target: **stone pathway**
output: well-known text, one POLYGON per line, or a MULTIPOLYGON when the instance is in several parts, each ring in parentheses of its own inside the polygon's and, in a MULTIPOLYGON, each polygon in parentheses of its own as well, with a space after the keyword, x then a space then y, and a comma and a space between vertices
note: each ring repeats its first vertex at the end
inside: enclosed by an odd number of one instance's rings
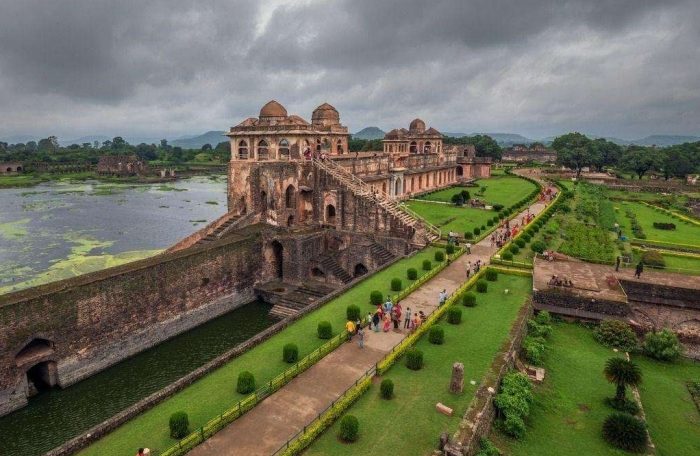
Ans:
MULTIPOLYGON (((370 368, 384 357, 392 347, 405 337, 407 332, 368 332, 364 349, 360 349, 355 341, 342 345, 254 408, 190 452, 194 456, 227 455, 271 455, 323 411, 370 368)), ((490 235, 472 247, 471 254, 464 254, 439 273, 435 277, 401 301, 402 309, 410 308, 412 313, 423 310, 427 315, 437 307, 439 293, 445 288, 450 295, 466 280, 467 262, 475 263, 479 258, 486 266, 491 256, 499 249, 490 246, 490 235)), ((540 202, 530 205, 530 212, 537 215, 546 207, 540 202)), ((519 221, 527 210, 513 218, 519 221)))

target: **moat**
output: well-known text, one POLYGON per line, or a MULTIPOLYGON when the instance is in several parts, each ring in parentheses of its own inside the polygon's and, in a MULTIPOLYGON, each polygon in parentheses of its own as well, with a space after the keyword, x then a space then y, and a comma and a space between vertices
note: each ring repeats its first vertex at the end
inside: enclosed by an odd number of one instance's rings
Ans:
POLYGON ((88 429, 143 398, 153 393, 270 326, 274 321, 268 314, 270 306, 257 300, 137 355, 68 388, 45 391, 30 400, 28 406, 0 419, 0 438, 3 456, 23 456, 40 455, 88 429))
POLYGON ((164 184, 117 184, 92 181, 80 182, 53 181, 26 188, 0 189, 0 294, 116 265, 154 255, 223 214, 226 209, 226 176, 213 175, 195 177, 164 184))

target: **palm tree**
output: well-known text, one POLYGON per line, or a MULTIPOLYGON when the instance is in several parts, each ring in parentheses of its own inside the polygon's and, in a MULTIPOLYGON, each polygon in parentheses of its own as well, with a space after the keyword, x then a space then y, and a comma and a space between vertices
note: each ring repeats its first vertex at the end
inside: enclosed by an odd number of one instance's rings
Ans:
POLYGON ((640 368, 635 364, 625 359, 618 357, 613 357, 608 360, 605 365, 604 374, 607 380, 616 385, 616 390, 615 401, 624 401, 626 393, 626 386, 636 386, 640 384, 642 380, 642 374, 640 368))

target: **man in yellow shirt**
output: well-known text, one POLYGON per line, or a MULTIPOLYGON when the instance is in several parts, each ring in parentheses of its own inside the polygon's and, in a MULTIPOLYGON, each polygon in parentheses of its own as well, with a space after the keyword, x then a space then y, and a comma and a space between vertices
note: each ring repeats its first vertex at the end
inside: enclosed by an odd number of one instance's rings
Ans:
POLYGON ((346 328, 348 340, 349 341, 351 340, 353 335, 355 331, 355 324, 352 320, 348 320, 346 324, 346 328))

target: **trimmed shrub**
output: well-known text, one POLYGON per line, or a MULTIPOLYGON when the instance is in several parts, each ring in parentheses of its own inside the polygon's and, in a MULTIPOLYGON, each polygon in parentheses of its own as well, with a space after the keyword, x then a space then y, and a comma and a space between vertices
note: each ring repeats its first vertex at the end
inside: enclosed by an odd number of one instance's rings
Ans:
POLYGON ((674 230, 676 229, 676 225, 674 223, 654 222, 653 221, 653 226, 655 229, 666 230, 674 230))
POLYGON ((346 307, 346 316, 347 320, 351 320, 349 321, 355 322, 360 319, 360 310, 358 306, 353 304, 350 305, 346 307))
POLYGON ((515 240, 515 244, 520 248, 521 248, 525 247, 526 243, 525 239, 519 238, 515 240))
POLYGON ((480 229, 482 230, 480 231, 486 231, 486 226, 484 225, 482 225, 480 229))
POLYGON ((463 305, 467 307, 475 307, 476 305, 476 295, 472 292, 468 292, 464 294, 463 299, 463 305))
POLYGON ((409 369, 414 370, 420 370, 423 366, 424 361, 423 358, 423 352, 416 348, 410 348, 406 353, 406 365, 409 369))
POLYGON ((494 210, 497 211, 497 212, 502 210, 504 206, 501 204, 494 204, 493 207, 494 210))
POLYGON ((358 439, 359 435, 359 421, 355 416, 351 415, 345 415, 340 422, 340 427, 338 437, 342 440, 346 442, 354 442, 358 439))
POLYGON ((249 394, 255 391, 255 381, 254 377, 252 373, 248 371, 244 371, 239 374, 237 382, 237 386, 236 391, 240 394, 249 394))
POLYGON ((675 333, 674 333, 668 329, 663 329, 660 331, 647 333, 644 340, 644 350, 647 355, 653 358, 664 361, 672 361, 678 358, 681 354, 681 346, 675 333))
POLYGON ((474 234, 471 232, 465 232, 464 235, 465 239, 468 240, 472 240, 474 238, 474 234))
POLYGON ((453 306, 448 309, 447 314, 447 319, 448 323, 453 324, 458 324, 461 322, 462 314, 462 310, 457 307, 453 306))
POLYGON ((646 446, 646 425, 642 420, 625 413, 613 413, 607 417, 603 424, 602 433, 605 440, 612 445, 627 451, 636 452, 642 452, 646 446))
POLYGON ((541 241, 537 240, 537 241, 532 242, 531 247, 530 245, 531 250, 537 253, 543 253, 546 248, 545 242, 541 241))
POLYGON ((422 262, 422 266, 423 270, 428 271, 432 269, 432 265, 431 261, 426 259, 422 262))
POLYGON ((444 329, 438 325, 435 325, 430 328, 429 335, 429 342, 436 345, 442 345, 444 342, 444 329))
POLYGON ((435 252, 434 257, 435 261, 440 262, 444 261, 445 257, 445 252, 441 251, 443 250, 439 250, 435 252))
POLYGON ((500 451, 491 441, 486 438, 481 438, 479 442, 479 450, 475 456, 501 456, 502 454, 500 451))
POLYGON ((473 234, 476 236, 478 236, 480 234, 481 230, 479 227, 475 227, 473 230, 473 234))
POLYGON ((445 251, 447 255, 451 255, 454 254, 455 250, 455 248, 454 244, 448 244, 445 249, 445 251))
POLYGON ((289 343, 284 345, 283 350, 283 360, 288 363, 293 363, 297 362, 299 357, 298 354, 298 346, 293 343, 289 343))
POLYGON ((418 274, 416 269, 414 268, 409 268, 407 271, 407 278, 410 280, 415 280, 418 278, 418 274))
POLYGON ((487 281, 496 282, 498 278, 498 272, 492 269, 487 269, 485 272, 485 278, 487 281))
POLYGON ((399 278, 393 278, 391 281, 391 290, 394 291, 398 291, 402 290, 403 286, 402 285, 402 280, 399 278))
POLYGON ((518 254, 519 252, 519 247, 516 245, 511 245, 509 249, 510 252, 514 255, 518 254))
POLYGON ((183 411, 179 411, 174 413, 170 416, 169 421, 170 437, 177 439, 181 439, 189 434, 189 422, 187 413, 183 411))
POLYGON ((545 347, 544 339, 542 337, 538 337, 527 335, 523 340, 523 350, 526 360, 530 363, 534 365, 542 365, 543 361, 544 361, 545 347))
POLYGON ((375 290, 370 293, 370 301, 372 305, 376 306, 382 303, 383 303, 384 299, 382 292, 377 290, 375 290))
POLYGON ((393 398, 394 384, 392 380, 388 379, 383 379, 380 385, 380 393, 382 398, 388 400, 393 398))
POLYGON ((332 338, 332 326, 330 322, 328 321, 322 321, 318 323, 317 330, 318 337, 321 339, 328 339, 332 338))
POLYGON ((505 252, 502 254, 502 258, 507 261, 509 261, 513 260, 513 254, 510 252, 505 252))
POLYGON ((539 311, 535 317, 535 321, 540 324, 545 325, 550 325, 552 321, 552 319, 551 315, 548 311, 544 310, 540 311, 539 311))
POLYGON ((477 281, 476 286, 476 291, 480 293, 486 293, 488 288, 488 285, 486 281, 482 279, 481 279, 477 281))
POLYGON ((531 239, 531 237, 529 233, 525 232, 523 232, 521 236, 521 237, 525 242, 529 242, 531 239))
POLYGON ((551 325, 538 323, 535 319, 529 319, 527 322, 528 334, 537 337, 548 338, 552 331, 551 325))
POLYGON ((636 336, 630 325, 626 322, 615 320, 604 320, 594 329, 594 336, 597 341, 604 345, 627 351, 634 349, 637 345, 638 341, 636 336))
POLYGON ((659 268, 665 268, 665 261, 661 253, 655 250, 647 250, 642 253, 641 261, 646 265, 659 268))
POLYGON ((491 225, 492 227, 494 223, 490 218, 487 222, 487 226, 491 227, 491 225))

